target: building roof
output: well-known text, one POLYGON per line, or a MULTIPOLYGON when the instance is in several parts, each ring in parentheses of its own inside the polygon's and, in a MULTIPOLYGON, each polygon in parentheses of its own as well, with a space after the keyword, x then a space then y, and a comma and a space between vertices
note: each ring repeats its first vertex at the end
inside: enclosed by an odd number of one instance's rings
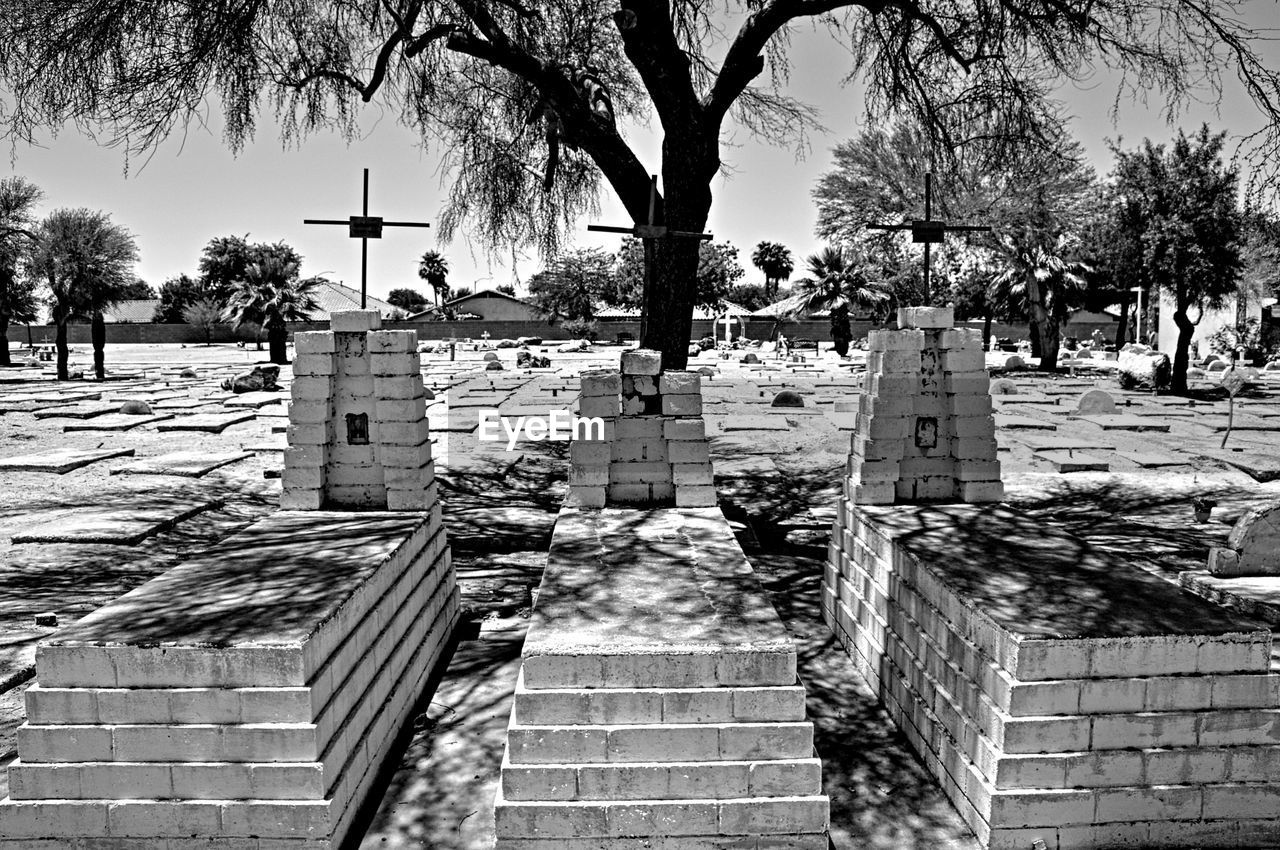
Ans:
MULTIPOLYGON (((355 310, 361 309, 359 290, 327 280, 320 283, 313 291, 313 296, 320 308, 310 313, 311 321, 327 321, 333 312, 355 310)), ((368 294, 365 309, 376 309, 385 317, 399 308, 383 300, 368 294)))
MULTIPOLYGON (((754 317, 768 318, 791 317, 807 296, 805 294, 797 293, 749 313, 754 317)), ((824 318, 829 317, 831 311, 811 311, 807 313, 807 318, 824 318)))
POLYGON ((155 311, 160 303, 160 299, 131 299, 119 302, 109 309, 103 312, 104 321, 108 323, 152 323, 155 311))
MULTIPOLYGON (((745 316, 750 315, 750 311, 740 305, 725 300, 716 310, 708 310, 700 306, 694 308, 693 320, 710 320, 717 319, 727 314, 733 316, 745 316)), ((596 318, 605 319, 638 320, 642 317, 640 307, 605 307, 595 311, 596 318)))
MULTIPOLYGON (((445 302, 441 305, 434 305, 422 311, 410 314, 407 318, 412 320, 426 318, 430 318, 436 313, 446 308, 458 311, 474 300, 503 299, 526 307, 533 311, 539 311, 538 307, 532 303, 492 288, 468 294, 445 302)), ((468 312, 463 308, 460 312, 468 312)))

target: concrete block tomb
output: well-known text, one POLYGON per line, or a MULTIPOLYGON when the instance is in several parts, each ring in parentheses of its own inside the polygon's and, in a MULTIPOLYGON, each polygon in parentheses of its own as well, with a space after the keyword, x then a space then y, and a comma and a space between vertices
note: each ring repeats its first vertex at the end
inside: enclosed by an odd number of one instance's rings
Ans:
MULTIPOLYGON (((89 847, 99 850, 200 847, 206 850, 332 850, 350 839, 354 819, 432 672, 448 650, 458 616, 458 593, 438 504, 411 511, 279 511, 41 641, 36 658, 37 683, 26 691, 26 721, 18 730, 18 760, 9 767, 9 797, 0 801, 0 847, 28 850, 89 847)), ((312 423, 295 419, 292 430, 313 423, 341 430, 345 421, 312 423)), ((361 485, 364 494, 410 487, 361 485)), ((335 326, 370 319, 335 314, 335 326)), ((415 481, 429 480, 429 459, 415 481)))
POLYGON ((1280 843, 1280 735, 1280 676, 1271 671, 1272 634, 1266 627, 1137 568, 1098 555, 1079 539, 1010 509, 973 506, 864 506, 845 500, 840 506, 842 532, 831 540, 823 584, 823 616, 947 795, 984 845, 993 848, 1068 850, 1109 847, 1190 848, 1274 846, 1280 843))
POLYGON ((573 442, 570 496, 556 523, 547 565, 525 643, 495 809, 498 850, 705 850, 715 848, 826 850, 829 810, 791 642, 715 501, 697 374, 661 371, 657 352, 624 353, 621 370, 584 373, 580 415, 606 418, 605 440, 573 442))

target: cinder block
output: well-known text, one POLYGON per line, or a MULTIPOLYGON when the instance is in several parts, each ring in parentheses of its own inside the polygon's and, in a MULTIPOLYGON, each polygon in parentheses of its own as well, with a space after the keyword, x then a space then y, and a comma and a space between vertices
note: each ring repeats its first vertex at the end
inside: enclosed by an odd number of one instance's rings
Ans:
POLYGON ((332 391, 333 383, 331 376, 304 376, 294 378, 290 388, 291 399, 295 402, 300 401, 327 401, 332 391))
POLYGON ((597 487, 602 488, 607 486, 609 482, 609 474, 607 465, 593 465, 571 464, 569 472, 569 483, 571 487, 597 487))
POLYGON ((320 510, 324 502, 324 496, 323 491, 316 489, 287 489, 282 491, 280 498, 280 509, 285 510, 320 510))
POLYGON ((680 485, 675 488, 675 501, 677 507, 713 507, 717 504, 718 498, 714 486, 680 485))
POLYGON ((709 463, 710 459, 709 450, 709 444, 705 441, 698 441, 669 441, 667 448, 667 455, 671 464, 709 463))
POLYGON ((298 353, 292 361, 292 369, 294 377, 321 376, 333 376, 336 371, 335 355, 329 353, 319 354, 304 354, 298 353))
POLYGON ((893 330, 874 329, 868 332, 867 345, 867 351, 889 351, 896 350, 919 351, 924 347, 925 339, 923 331, 917 329, 893 330))
POLYGON ((962 482, 959 487, 961 501, 969 503, 985 503, 1002 501, 1004 497, 1003 483, 996 481, 979 482, 974 481, 972 482, 962 482))
POLYGON ((829 826, 829 800, 824 796, 790 796, 759 799, 747 799, 719 802, 719 832, 723 835, 773 835, 799 833, 824 833, 829 826))
POLYGON ((649 484, 639 483, 629 484, 610 484, 607 490, 607 501, 620 504, 640 504, 650 502, 652 495, 649 484))
POLYGON ((749 793, 742 796, 763 797, 820 795, 822 791, 821 784, 821 762, 815 757, 793 760, 755 762, 750 765, 749 780, 749 793))
POLYGON ((592 370, 581 373, 581 397, 606 397, 619 395, 621 391, 621 376, 619 372, 612 370, 592 370))
POLYGON ((656 376, 661 373, 661 352, 647 349, 635 349, 622 352, 621 358, 621 375, 651 375, 656 376))
POLYGON ((706 438, 705 421, 700 418, 672 418, 663 420, 662 433, 666 439, 685 441, 702 440, 706 438))
POLYGON ((719 739, 723 728, 712 724, 690 724, 686 725, 662 724, 658 725, 616 727, 608 729, 607 760, 611 762, 713 761, 718 759, 720 751, 719 739))
POLYGON ((604 508, 606 501, 606 488, 602 486, 579 486, 571 484, 565 504, 569 506, 588 508, 604 508))
POLYGON ((719 754, 722 760, 768 760, 808 758, 813 754, 813 726, 809 722, 792 723, 743 723, 727 724, 720 727, 719 754))
POLYGON ((514 764, 568 764, 604 762, 608 760, 606 746, 607 730, 596 727, 560 726, 535 727, 513 726, 508 729, 508 758, 514 764))
POLYGON ((981 350, 983 343, 981 331, 975 328, 950 328, 942 331, 938 338, 938 347, 942 349, 957 349, 972 348, 981 350))
POLYGON ((904 307, 897 310, 897 319, 899 327, 905 329, 913 328, 927 330, 950 329, 955 325, 953 308, 947 307, 904 307))
POLYGON ((661 374, 658 381, 658 388, 663 395, 672 394, 700 394, 701 375, 697 372, 691 371, 668 371, 661 374))
POLYGON ((671 465, 664 462, 612 462, 609 467, 609 479, 611 484, 646 484, 671 480, 671 465))
POLYGON ((368 333, 366 340, 367 349, 371 354, 382 353, 408 353, 417 357, 417 333, 413 330, 378 330, 368 333))
POLYGON ((381 316, 377 310, 351 310, 349 311, 337 311, 330 314, 330 328, 331 332, 352 333, 363 333, 381 329, 381 316))
POLYGON ((714 482, 710 463, 672 463, 672 482, 679 487, 691 485, 700 486, 712 486, 714 482))
POLYGON ((322 331, 314 331, 310 332, 298 332, 293 335, 295 355, 324 354, 332 354, 335 350, 335 340, 332 332, 322 331))
POLYGON ((584 396, 579 400, 578 415, 587 418, 615 418, 619 416, 621 411, 619 396, 584 396))
POLYGON ((702 416, 702 399, 700 394, 667 394, 662 396, 662 411, 665 416, 702 416))

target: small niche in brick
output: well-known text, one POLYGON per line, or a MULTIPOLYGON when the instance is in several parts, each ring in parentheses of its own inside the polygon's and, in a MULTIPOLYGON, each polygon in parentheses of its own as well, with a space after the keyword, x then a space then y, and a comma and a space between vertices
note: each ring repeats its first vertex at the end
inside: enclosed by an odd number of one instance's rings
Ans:
POLYGON ((369 445, 369 418, 367 413, 346 413, 347 443, 351 445, 369 445))

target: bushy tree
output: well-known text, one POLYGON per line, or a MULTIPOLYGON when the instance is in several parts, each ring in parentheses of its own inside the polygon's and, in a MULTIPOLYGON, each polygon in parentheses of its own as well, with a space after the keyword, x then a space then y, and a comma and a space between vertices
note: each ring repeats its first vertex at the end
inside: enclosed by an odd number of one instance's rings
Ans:
POLYGON ((22 272, 22 260, 29 250, 33 237, 34 209, 44 195, 39 188, 22 177, 13 176, 0 180, 0 366, 11 366, 8 331, 11 322, 33 323, 37 318, 38 304, 33 280, 22 272))
POLYGON ((223 308, 211 298, 205 297, 191 302, 183 311, 183 318, 185 322, 199 328, 204 331, 206 338, 206 346, 211 344, 213 331, 222 320, 223 308))
MULTIPOLYGON (((713 312, 728 298, 745 273, 738 261, 738 249, 729 242, 704 241, 699 244, 698 263, 694 277, 694 305, 713 312)), ((645 250, 641 239, 626 238, 616 256, 616 289, 606 295, 606 301, 617 306, 641 307, 644 299, 645 273, 645 250)))
POLYGON ((148 284, 139 278, 135 277, 134 280, 125 286, 122 291, 122 300, 152 300, 158 297, 156 291, 148 284))
POLYGON ((51 314, 56 327, 57 380, 68 380, 67 323, 73 319, 90 319, 95 369, 98 380, 105 379, 104 349, 105 343, 105 322, 102 312, 119 301, 135 279, 132 268, 139 255, 132 235, 124 228, 111 222, 109 215, 83 208, 55 210, 39 224, 30 249, 30 269, 49 289, 51 314))
POLYGON ((616 290, 614 256, 600 249, 586 248, 566 252, 529 280, 530 300, 548 317, 559 320, 590 320, 595 317, 597 306, 606 300, 606 294, 616 290))
MULTIPOLYGON (((795 26, 824 24, 846 45, 872 122, 895 112, 913 114, 946 149, 964 145, 973 116, 983 116, 1000 139, 1039 138, 1048 94, 1059 79, 1082 77, 1099 61, 1123 69, 1127 88, 1144 95, 1163 88, 1177 104, 1197 85, 1237 76, 1265 114, 1264 132, 1256 138, 1265 156, 1280 148, 1279 73, 1254 49, 1266 36, 1227 4, 1187 4, 1177 0, 1069 0, 1047 6, 1037 0, 950 4, 853 0, 761 0, 724 6, 700 2, 496 0, 321 0, 311 3, 275 3, 67 0, 11 0, 0 19, 0 78, 11 91, 4 117, 18 139, 70 122, 107 133, 136 151, 151 149, 176 127, 204 119, 209 99, 220 98, 229 143, 236 148, 252 137, 263 102, 279 116, 287 140, 334 127, 354 138, 364 102, 393 113, 427 140, 439 140, 453 181, 441 223, 446 238, 461 228, 494 248, 537 243, 550 258, 581 214, 594 211, 603 177, 637 224, 650 220, 650 171, 660 170, 663 185, 653 210, 656 223, 695 233, 705 228, 721 163, 721 143, 735 125, 768 140, 802 144, 815 112, 787 95, 789 31, 795 26), (652 112, 663 127, 661 166, 646 166, 625 138, 627 122, 647 121, 652 112)), ((649 321, 642 344, 662 351, 671 368, 684 366, 696 294, 697 244, 689 238, 656 241, 645 299, 649 321)))
POLYGON ((447 294, 447 300, 454 300, 473 294, 472 287, 466 286, 457 286, 449 290, 447 294))
POLYGON ((1171 380, 1173 391, 1185 393, 1190 344, 1196 325, 1206 309, 1219 309, 1237 292, 1241 273, 1242 216, 1237 204, 1237 168, 1222 161, 1224 133, 1211 133, 1205 124, 1192 137, 1180 132, 1169 147, 1145 139, 1138 149, 1126 151, 1113 146, 1116 161, 1111 176, 1116 196, 1133 214, 1125 221, 1134 231, 1126 237, 1142 245, 1142 268, 1146 284, 1168 296, 1174 307, 1173 320, 1178 329, 1171 380))
POLYGON ((154 310, 152 321, 158 323, 186 323, 185 310, 195 302, 207 299, 219 303, 218 299, 208 293, 204 282, 181 273, 165 281, 161 286, 159 294, 159 303, 154 310))
POLYGON ((765 241, 760 241, 751 255, 752 262, 765 276, 765 294, 768 299, 773 300, 776 296, 780 282, 788 278, 794 269, 794 263, 790 250, 780 243, 765 241))
POLYGON ((512 284, 501 284, 495 287, 495 291, 514 297, 517 295, 515 286, 512 284))
POLYGON ((425 296, 419 291, 409 288, 397 288, 388 293, 387 302, 408 313, 417 313, 427 308, 428 302, 425 296))

